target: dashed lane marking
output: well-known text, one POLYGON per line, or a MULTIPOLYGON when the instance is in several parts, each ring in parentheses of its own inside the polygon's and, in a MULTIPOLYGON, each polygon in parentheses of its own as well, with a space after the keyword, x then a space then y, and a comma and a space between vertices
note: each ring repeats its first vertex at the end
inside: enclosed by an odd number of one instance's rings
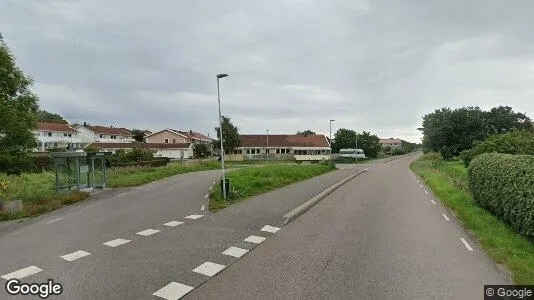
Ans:
POLYGON ((249 250, 236 247, 230 247, 222 253, 222 254, 239 258, 241 257, 249 251, 249 250))
POLYGON ((175 282, 172 282, 167 285, 154 293, 152 295, 165 299, 170 300, 177 300, 181 298, 187 294, 194 289, 193 287, 179 283, 175 282))
POLYGON ((202 205, 201 210, 204 211, 205 209, 205 205, 202 205))
POLYGON ((1 276, 2 278, 7 280, 14 279, 19 279, 19 280, 31 275, 36 274, 43 271, 41 268, 34 266, 31 266, 24 268, 5 275, 1 276))
POLYGON ((131 241, 132 240, 121 239, 123 238, 119 238, 114 240, 113 240, 103 243, 105 245, 111 247, 116 247, 127 243, 131 241))
POLYGON ((280 231, 280 228, 268 225, 266 225, 260 230, 263 231, 271 233, 276 233, 279 229, 280 231))
POLYGON ((144 236, 148 236, 159 232, 161 230, 150 229, 145 230, 140 232, 137 232, 136 234, 144 236))
POLYGON ((82 258, 91 254, 91 253, 81 250, 79 250, 72 253, 61 256, 62 259, 69 261, 74 261, 78 259, 82 258))
POLYGON ((171 227, 174 227, 182 224, 185 222, 174 221, 170 221, 170 222, 163 224, 163 225, 171 227))
POLYGON ((425 190, 425 192, 424 190, 425 194, 426 194, 428 195, 428 191, 425 190))
POLYGON ((207 199, 209 196, 209 194, 206 194, 204 198, 207 199))
POLYGON ((244 241, 253 243, 258 244, 259 244, 266 240, 266 238, 258 236, 250 235, 252 236, 247 237, 244 241))
POLYGON ((58 218, 51 220, 48 221, 44 224, 51 224, 58 221, 64 219, 61 217, 59 218, 58 218))
POLYGON ((213 276, 225 268, 227 266, 210 262, 206 262, 204 263, 193 270, 191 271, 201 274, 211 277, 213 276))
POLYGON ((122 193, 118 195, 118 197, 122 197, 122 196, 126 195, 126 193, 122 193))
POLYGON ((469 251, 473 251, 473 249, 464 238, 460 238, 460 239, 464 245, 469 251))
POLYGON ((196 215, 190 215, 185 217, 185 218, 190 219, 197 219, 203 217, 203 215, 198 215, 194 214, 196 215))
POLYGON ((430 201, 435 205, 437 203, 433 200, 430 201))
POLYGON ((450 220, 447 215, 443 214, 442 215, 445 219, 446 221, 450 221, 450 220))

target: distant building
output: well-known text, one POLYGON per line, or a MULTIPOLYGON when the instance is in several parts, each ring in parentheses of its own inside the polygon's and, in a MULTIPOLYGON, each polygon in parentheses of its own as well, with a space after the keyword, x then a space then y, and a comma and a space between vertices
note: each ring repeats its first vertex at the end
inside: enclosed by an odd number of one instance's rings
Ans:
POLYGON ((164 129, 157 132, 152 133, 146 136, 146 143, 165 143, 169 144, 174 143, 198 143, 196 142, 205 143, 210 143, 214 140, 200 133, 192 131, 183 131, 171 129, 164 129))
POLYGON ((173 159, 188 159, 193 158, 193 150, 194 148, 192 143, 175 143, 171 144, 159 143, 126 142, 118 143, 100 142, 96 142, 88 145, 87 147, 90 148, 99 149, 100 151, 104 151, 114 153, 118 150, 122 149, 128 151, 134 149, 149 149, 155 151, 154 156, 159 157, 167 157, 173 159))
POLYGON ((394 138, 390 138, 388 139, 380 139, 380 143, 382 147, 388 147, 388 146, 392 149, 398 148, 396 149, 402 149, 403 145, 403 140, 394 138))
POLYGON ((73 150, 78 149, 82 149, 83 147, 78 131, 72 127, 67 124, 63 123, 39 122, 38 121, 36 130, 33 131, 39 143, 37 151, 44 151, 48 149, 56 148, 69 149, 73 150))
POLYGON ((112 126, 108 127, 104 126, 92 125, 88 125, 85 123, 76 127, 76 130, 80 133, 80 137, 83 144, 86 145, 96 142, 103 143, 130 143, 134 141, 132 132, 127 129, 123 128, 119 128, 112 126))

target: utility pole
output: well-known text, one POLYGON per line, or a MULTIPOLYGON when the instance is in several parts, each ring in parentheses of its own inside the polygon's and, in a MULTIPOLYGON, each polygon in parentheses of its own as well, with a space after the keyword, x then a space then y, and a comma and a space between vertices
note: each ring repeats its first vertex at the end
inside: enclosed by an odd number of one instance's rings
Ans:
POLYGON ((269 153, 270 155, 269 150, 269 131, 267 128, 267 137, 266 135, 267 141, 267 146, 266 153, 267 157, 266 159, 268 164, 269 160, 269 153))
POLYGON ((218 95, 219 117, 219 121, 220 143, 220 151, 221 159, 222 179, 222 183, 223 197, 225 201, 226 199, 227 194, 226 187, 225 171, 224 166, 224 154, 223 139, 222 124, 221 105, 220 96, 219 79, 222 78, 229 76, 226 74, 219 74, 215 77, 217 77, 217 89, 218 95))

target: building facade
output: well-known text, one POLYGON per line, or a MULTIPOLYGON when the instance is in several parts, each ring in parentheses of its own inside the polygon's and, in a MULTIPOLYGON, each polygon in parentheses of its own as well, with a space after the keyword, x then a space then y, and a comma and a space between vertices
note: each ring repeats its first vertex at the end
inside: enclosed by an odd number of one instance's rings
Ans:
POLYGON ((86 145, 96 142, 103 143, 130 143, 134 141, 133 134, 128 130, 124 128, 119 128, 111 126, 110 127, 100 126, 94 126, 88 125, 85 123, 76 127, 76 129, 79 133, 82 143, 86 145))
POLYGON ((58 149, 65 149, 74 150, 83 148, 83 144, 80 137, 79 132, 67 124, 61 123, 39 122, 38 121, 36 130, 33 131, 38 141, 38 146, 37 151, 44 151, 55 148, 58 149))
POLYGON ((391 138, 387 139, 380 139, 380 144, 383 148, 385 147, 389 147, 392 149, 402 149, 403 145, 403 140, 399 139, 391 138))
POLYGON ((192 143, 176 143, 172 144, 132 142, 128 143, 124 142, 120 143, 96 142, 88 145, 87 148, 99 149, 100 151, 104 151, 114 153, 118 150, 123 149, 121 150, 129 151, 133 149, 147 149, 155 151, 154 157, 165 157, 173 159, 189 159, 193 158, 193 150, 194 148, 192 143))

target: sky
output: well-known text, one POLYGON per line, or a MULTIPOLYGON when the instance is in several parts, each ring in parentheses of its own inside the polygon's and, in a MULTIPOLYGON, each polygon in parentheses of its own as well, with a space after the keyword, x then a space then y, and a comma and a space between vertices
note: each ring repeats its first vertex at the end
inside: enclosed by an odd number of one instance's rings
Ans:
POLYGON ((233 0, 218 1, 210 0, 112 0, 0 0, 0 31, 15 57, 19 67, 35 81, 33 89, 39 96, 41 108, 61 115, 70 122, 87 122, 91 124, 157 130, 168 128, 199 131, 214 137, 218 119, 216 73, 228 73, 220 82, 222 114, 230 117, 242 134, 291 134, 308 129, 329 135, 329 120, 334 119, 332 131, 343 128, 372 132, 382 138, 395 137, 418 143, 422 137, 418 129, 424 115, 442 107, 478 106, 485 109, 505 104, 534 118, 534 2, 530 0, 499 1, 489 0, 277 0, 267 1, 233 0))

